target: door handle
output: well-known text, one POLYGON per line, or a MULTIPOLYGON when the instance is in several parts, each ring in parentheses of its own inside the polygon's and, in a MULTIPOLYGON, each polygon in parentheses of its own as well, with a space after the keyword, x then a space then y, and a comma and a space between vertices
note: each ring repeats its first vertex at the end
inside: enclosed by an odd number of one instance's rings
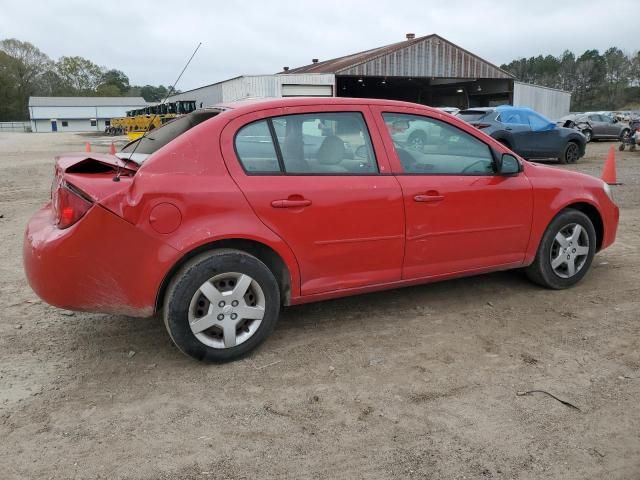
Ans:
POLYGON ((432 202, 438 202, 443 200, 445 196, 437 194, 431 195, 423 194, 419 194, 414 196, 414 201, 419 202, 427 203, 432 202))
POLYGON ((279 200, 275 200, 271 202, 272 207, 277 208, 297 208, 310 206, 312 204, 311 200, 305 199, 283 199, 279 200))

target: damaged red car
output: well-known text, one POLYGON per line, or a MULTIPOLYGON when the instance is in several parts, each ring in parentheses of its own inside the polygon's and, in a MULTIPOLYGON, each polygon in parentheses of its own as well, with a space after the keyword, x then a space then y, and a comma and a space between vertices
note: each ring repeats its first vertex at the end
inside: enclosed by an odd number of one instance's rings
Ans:
POLYGON ((336 98, 299 98, 248 101, 197 110, 148 133, 115 155, 87 153, 58 156, 50 201, 29 220, 24 241, 24 266, 31 287, 45 302, 65 309, 146 317, 161 312, 170 336, 181 351, 203 361, 228 361, 242 356, 260 344, 272 330, 284 306, 500 270, 522 268, 534 282, 554 290, 573 286, 586 275, 596 253, 614 243, 619 213, 607 184, 597 178, 556 168, 529 163, 481 131, 442 111, 415 104, 384 100, 336 98), (427 133, 419 145, 405 140, 414 121, 427 133))

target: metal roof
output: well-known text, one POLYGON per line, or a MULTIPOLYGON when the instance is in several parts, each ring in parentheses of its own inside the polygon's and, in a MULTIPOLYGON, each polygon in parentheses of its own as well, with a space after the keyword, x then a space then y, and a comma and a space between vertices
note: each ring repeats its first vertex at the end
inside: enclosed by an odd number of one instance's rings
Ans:
POLYGON ((282 74, 311 73, 332 73, 342 75, 438 77, 443 78, 503 78, 510 79, 514 76, 485 60, 435 34, 407 40, 349 55, 280 72, 282 74))
POLYGON ((97 107, 138 106, 146 106, 149 104, 141 97, 29 97, 29 107, 97 107))

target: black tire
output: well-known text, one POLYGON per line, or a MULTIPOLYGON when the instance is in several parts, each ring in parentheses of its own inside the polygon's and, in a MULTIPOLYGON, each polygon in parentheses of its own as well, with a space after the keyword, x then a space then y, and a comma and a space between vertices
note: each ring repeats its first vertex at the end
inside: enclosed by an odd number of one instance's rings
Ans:
POLYGON ((618 148, 619 151, 624 151, 625 149, 625 144, 623 143, 621 143, 618 148))
POLYGON ((169 285, 165 296, 163 316, 166 328, 175 345, 185 354, 201 361, 218 363, 231 361, 242 357, 254 349, 267 338, 277 323, 280 309, 280 292, 278 284, 273 274, 265 264, 255 257, 245 252, 231 249, 221 249, 208 252, 198 256, 186 263, 175 275, 169 285), (231 272, 247 275, 258 284, 264 296, 264 315, 255 332, 245 341, 234 346, 215 348, 200 341, 192 331, 189 321, 189 311, 192 306, 194 297, 202 285, 215 276, 231 272))
POLYGON ((588 216, 578 210, 566 209, 559 213, 549 224, 542 238, 534 261, 525 271, 529 279, 535 283, 550 289, 565 289, 577 284, 587 273, 595 256, 596 240, 596 235, 594 227, 588 216), (588 252, 582 264, 575 274, 566 278, 560 276, 552 266, 553 251, 556 236, 570 225, 580 225, 584 230, 588 238, 588 252))
POLYGON ((625 129, 627 128, 623 129, 619 137, 619 140, 622 141, 628 137, 630 133, 630 129, 625 129))
POLYGON ((582 132, 585 137, 587 143, 591 142, 593 138, 593 134, 591 130, 588 129, 583 131, 582 132))
POLYGON ((563 150, 561 157, 558 158, 559 163, 564 164, 572 163, 576 163, 580 156, 580 148, 578 144, 574 141, 568 141, 563 150))

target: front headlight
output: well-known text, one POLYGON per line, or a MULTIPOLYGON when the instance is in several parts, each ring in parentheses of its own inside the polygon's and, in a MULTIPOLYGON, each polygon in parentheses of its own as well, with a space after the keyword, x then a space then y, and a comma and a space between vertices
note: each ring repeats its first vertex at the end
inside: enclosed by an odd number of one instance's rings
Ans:
POLYGON ((614 200, 613 192, 610 185, 603 181, 603 188, 608 197, 609 197, 611 201, 615 203, 615 198, 614 200))

